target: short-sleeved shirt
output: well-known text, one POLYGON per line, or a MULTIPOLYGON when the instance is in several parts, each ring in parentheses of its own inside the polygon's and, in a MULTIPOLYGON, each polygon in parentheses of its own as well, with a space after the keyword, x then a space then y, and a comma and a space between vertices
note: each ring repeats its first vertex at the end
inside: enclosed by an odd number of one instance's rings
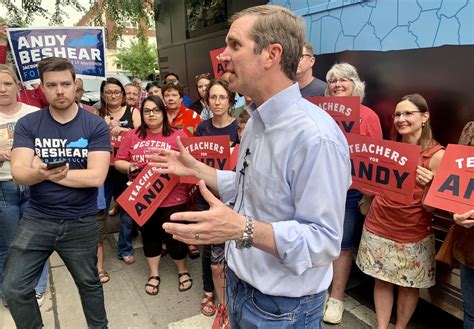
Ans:
MULTIPOLYGON (((22 103, 18 103, 20 104, 20 110, 12 115, 8 115, 4 113, 0 112, 0 148, 11 148, 13 144, 13 140, 15 128, 17 121, 22 117, 28 114, 39 110, 39 108, 22 103)), ((10 161, 0 161, 0 181, 7 181, 12 179, 10 161)))
MULTIPOLYGON (((146 166, 149 160, 145 158, 145 150, 156 147, 171 150, 178 150, 176 139, 177 136, 186 137, 185 133, 180 130, 175 130, 171 135, 166 137, 161 134, 163 133, 154 133, 148 132, 146 138, 144 139, 140 137, 136 130, 131 130, 123 139, 116 155, 116 160, 124 160, 137 165, 141 169, 146 166)), ((165 199, 160 206, 163 207, 169 207, 185 203, 188 199, 188 188, 187 184, 178 184, 165 199)))
POLYGON ((235 144, 240 142, 237 134, 238 126, 237 120, 235 120, 231 123, 225 127, 220 128, 216 127, 212 124, 212 119, 208 119, 201 122, 197 127, 196 136, 220 136, 227 135, 230 137, 230 141, 235 144))
POLYGON ((300 91, 303 97, 322 96, 324 96, 325 91, 327 84, 323 81, 317 78, 314 78, 308 85, 300 89, 300 91))
MULTIPOLYGON (((20 119, 16 126, 14 137, 13 148, 23 147, 32 149, 45 162, 65 160, 69 163, 69 170, 87 169, 88 152, 95 151, 111 151, 109 130, 104 120, 97 116, 80 109, 74 119, 64 124, 58 123, 51 115, 48 108, 29 114, 20 119)), ((30 199, 25 214, 36 217, 55 219, 70 219, 97 214, 97 187, 81 188, 66 187, 47 180, 30 186, 30 199)))
POLYGON ((170 125, 179 129, 181 129, 185 132, 187 136, 191 137, 195 135, 197 126, 202 120, 201 116, 194 111, 187 108, 182 104, 175 118, 169 121, 170 125))

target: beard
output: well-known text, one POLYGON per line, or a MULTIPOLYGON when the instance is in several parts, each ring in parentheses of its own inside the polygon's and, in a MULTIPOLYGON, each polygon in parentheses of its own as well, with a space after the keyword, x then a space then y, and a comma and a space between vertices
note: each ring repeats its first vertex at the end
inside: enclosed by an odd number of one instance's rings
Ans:
POLYGON ((50 101, 50 106, 54 109, 60 110, 63 111, 68 109, 75 103, 74 99, 64 98, 64 97, 59 100, 55 99, 51 102, 50 101))

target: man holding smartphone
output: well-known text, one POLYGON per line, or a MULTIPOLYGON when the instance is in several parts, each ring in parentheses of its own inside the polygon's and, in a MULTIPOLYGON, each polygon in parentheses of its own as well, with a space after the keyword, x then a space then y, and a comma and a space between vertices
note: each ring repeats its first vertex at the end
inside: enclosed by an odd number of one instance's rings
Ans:
POLYGON ((30 201, 21 221, 7 259, 4 286, 4 294, 17 328, 38 328, 42 326, 41 316, 34 294, 34 285, 42 266, 53 251, 57 252, 64 262, 73 277, 80 294, 88 328, 108 328, 103 293, 96 266, 98 241, 97 206, 97 188, 103 184, 108 170, 111 147, 108 127, 101 118, 78 107, 75 102, 76 82, 74 68, 66 59, 52 57, 41 60, 38 64, 42 88, 50 106, 45 109, 30 114, 20 119, 16 126, 11 158, 12 176, 18 184, 29 185, 30 201), (44 161, 38 164, 38 158, 44 161))

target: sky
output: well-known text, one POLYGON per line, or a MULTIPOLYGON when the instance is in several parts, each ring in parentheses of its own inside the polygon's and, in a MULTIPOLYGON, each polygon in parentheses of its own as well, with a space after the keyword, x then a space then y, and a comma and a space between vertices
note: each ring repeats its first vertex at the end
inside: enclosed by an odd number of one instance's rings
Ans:
MULTIPOLYGON (((65 10, 69 17, 64 17, 64 22, 63 26, 73 26, 84 14, 83 12, 79 12, 71 7, 67 7, 63 9, 65 10)), ((47 27, 49 20, 42 17, 36 17, 31 26, 34 27, 47 27)), ((54 5, 55 1, 51 0, 42 0, 45 10, 46 8, 51 15, 54 11, 54 5)), ((88 9, 90 5, 90 0, 79 0, 79 3, 83 6, 88 9)), ((5 17, 7 16, 6 8, 0 4, 0 16, 5 17)), ((14 3, 19 6, 21 6, 21 0, 15 0, 14 3)))

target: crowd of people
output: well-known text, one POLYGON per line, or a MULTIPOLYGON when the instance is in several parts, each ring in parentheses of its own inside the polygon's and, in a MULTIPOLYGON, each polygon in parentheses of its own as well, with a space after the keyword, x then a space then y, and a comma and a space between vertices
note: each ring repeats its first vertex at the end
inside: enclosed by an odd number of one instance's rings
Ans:
MULTIPOLYGON (((98 109, 81 103, 82 81, 76 78, 74 68, 67 60, 53 57, 38 62, 42 91, 48 104, 43 110, 18 101, 19 81, 11 65, 0 64, 0 182, 3 209, 0 213, 0 293, 18 328, 37 328, 42 324, 39 308, 44 298, 50 253, 57 251, 73 277, 79 291, 88 327, 105 329, 108 325, 102 285, 113 279, 104 268, 103 249, 107 218, 112 201, 117 199, 145 166, 151 165, 157 173, 196 177, 199 181, 198 187, 178 182, 144 226, 139 227, 149 271, 143 292, 154 297, 160 293, 160 261, 167 253, 176 265, 178 291, 183 292, 192 288, 193 281, 186 259, 201 257, 203 291, 200 312, 208 317, 217 314, 220 328, 321 327, 321 321, 334 324, 341 322, 344 310, 344 294, 356 251, 356 264, 361 271, 375 279, 374 297, 378 328, 387 328, 396 303, 396 329, 406 328, 416 308, 420 289, 435 285, 435 250, 431 221, 433 209, 422 204, 444 154, 444 147, 433 138, 428 102, 417 93, 403 96, 393 110, 392 141, 420 145, 414 198, 408 206, 384 196, 365 195, 351 188, 351 168, 348 144, 336 122, 323 110, 304 98, 314 96, 358 96, 360 100, 360 135, 382 139, 382 129, 376 110, 364 105, 365 85, 354 66, 348 63, 337 63, 326 73, 326 83, 314 77, 312 68, 316 61, 313 49, 305 40, 304 21, 283 7, 266 5, 248 8, 234 15, 226 39, 227 46, 218 59, 226 63, 227 72, 219 79, 207 73, 196 75, 197 100, 191 101, 175 73, 167 73, 162 84, 150 82, 143 91, 139 78, 124 86, 116 78, 107 78, 100 86, 101 101, 98 109), (231 148, 239 149, 236 171, 217 170, 193 158, 180 141, 182 137, 229 136, 231 148), (368 198, 371 203, 365 219, 359 208, 362 198, 368 198)), ((474 222, 474 210, 452 216, 458 226, 454 254, 461 264, 461 277, 464 302, 465 328, 474 328, 474 263, 470 250, 474 222)), ((132 241, 137 227, 130 215, 121 208, 117 257, 130 266, 136 261, 132 241)), ((474 146, 474 123, 465 127, 460 143, 474 146)), ((3 31, 0 20, 0 46, 3 31)))

